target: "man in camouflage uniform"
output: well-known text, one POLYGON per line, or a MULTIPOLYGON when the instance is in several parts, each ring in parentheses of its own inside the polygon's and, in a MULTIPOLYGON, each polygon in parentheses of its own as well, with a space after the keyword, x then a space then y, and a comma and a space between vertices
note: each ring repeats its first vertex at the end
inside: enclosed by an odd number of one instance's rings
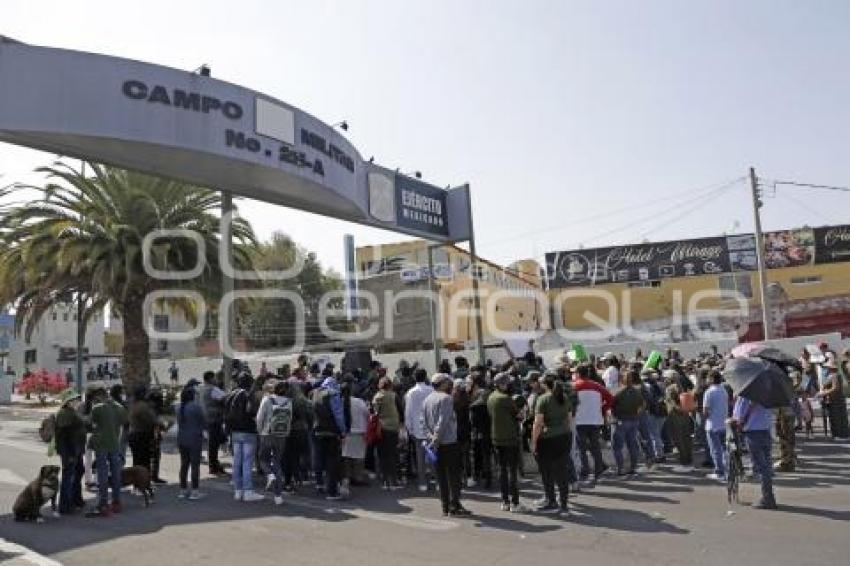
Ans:
POLYGON ((792 407, 782 407, 777 410, 776 415, 776 433, 779 440, 780 450, 780 460, 774 464, 774 469, 778 471, 787 472, 791 472, 795 471, 795 432, 796 418, 792 407))

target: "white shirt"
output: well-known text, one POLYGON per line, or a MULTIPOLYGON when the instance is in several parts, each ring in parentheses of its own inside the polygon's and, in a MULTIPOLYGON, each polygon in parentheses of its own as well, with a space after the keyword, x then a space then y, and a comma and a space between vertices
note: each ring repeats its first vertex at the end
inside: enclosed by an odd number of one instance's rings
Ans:
POLYGON ((417 383, 413 388, 408 391, 405 397, 405 407, 404 416, 405 424, 409 434, 418 439, 425 439, 427 436, 423 428, 421 420, 423 409, 424 400, 433 392, 433 387, 426 383, 417 383))
POLYGON ((350 397, 351 421, 350 434, 366 434, 369 415, 368 407, 365 401, 357 397, 350 397))
POLYGON ((616 367, 612 365, 607 368, 604 372, 602 378, 607 388, 612 394, 619 390, 620 384, 620 375, 619 371, 616 367))

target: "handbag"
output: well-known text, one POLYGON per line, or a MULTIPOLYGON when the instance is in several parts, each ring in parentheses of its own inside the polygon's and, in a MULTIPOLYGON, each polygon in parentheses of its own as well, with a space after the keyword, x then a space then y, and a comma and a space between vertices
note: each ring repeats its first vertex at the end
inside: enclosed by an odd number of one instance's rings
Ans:
POLYGON ((374 445, 381 441, 382 437, 382 429, 380 419, 376 413, 369 416, 366 433, 366 443, 369 445, 374 445))

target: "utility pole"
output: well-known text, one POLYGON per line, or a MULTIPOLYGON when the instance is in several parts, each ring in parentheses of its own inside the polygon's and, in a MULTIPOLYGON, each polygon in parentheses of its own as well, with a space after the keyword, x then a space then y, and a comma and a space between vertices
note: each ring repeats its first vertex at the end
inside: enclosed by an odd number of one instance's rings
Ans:
POLYGON ((429 301, 429 307, 431 322, 431 330, 433 350, 434 354, 435 372, 439 371, 442 354, 442 342, 440 338, 440 321, 442 321, 442 310, 440 306, 440 299, 439 288, 436 283, 434 272, 433 253, 434 245, 427 245, 428 269, 428 276, 430 296, 429 301))
POLYGON ((469 240, 472 283, 473 293, 473 306, 475 319, 478 357, 478 363, 483 366, 486 362, 484 344, 483 326, 481 312, 479 285, 479 274, 477 268, 477 256, 476 252, 472 208, 471 193, 469 189, 469 184, 466 184, 468 203, 468 220, 470 232, 469 240))
POLYGON ((764 247, 760 216, 760 208, 762 204, 760 197, 760 191, 758 185, 758 180, 754 168, 751 167, 749 173, 752 195, 754 219, 755 240, 761 297, 763 329, 764 339, 768 340, 773 338, 770 303, 767 290, 767 275, 764 254, 764 247))

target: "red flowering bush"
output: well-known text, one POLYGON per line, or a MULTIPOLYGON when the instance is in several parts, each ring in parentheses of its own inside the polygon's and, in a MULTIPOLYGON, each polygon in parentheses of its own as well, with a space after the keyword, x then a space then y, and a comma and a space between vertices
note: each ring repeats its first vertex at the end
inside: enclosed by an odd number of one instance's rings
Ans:
POLYGON ((48 395, 55 395, 67 388, 67 383, 65 377, 59 373, 51 373, 44 369, 40 369, 35 372, 23 377, 17 386, 18 394, 26 395, 28 399, 33 394, 37 395, 42 404, 46 403, 48 395))

